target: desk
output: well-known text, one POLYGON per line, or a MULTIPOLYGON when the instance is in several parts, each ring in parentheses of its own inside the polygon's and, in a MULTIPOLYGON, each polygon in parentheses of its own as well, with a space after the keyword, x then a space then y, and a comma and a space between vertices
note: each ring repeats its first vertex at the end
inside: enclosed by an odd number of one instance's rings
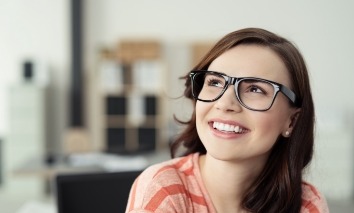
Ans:
POLYGON ((93 153, 75 154, 64 157, 58 157, 49 164, 44 157, 33 157, 25 162, 13 171, 14 175, 20 177, 33 176, 37 176, 44 179, 46 183, 45 191, 50 194, 51 190, 51 184, 53 179, 57 174, 61 173, 100 172, 125 171, 143 169, 150 165, 151 165, 170 159, 170 156, 168 150, 164 150, 157 152, 152 152, 136 155, 125 155, 127 156, 101 153, 93 153))
POLYGON ((61 157, 57 158, 54 162, 50 163, 46 162, 46 158, 37 156, 28 160, 14 170, 13 173, 16 177, 37 176, 46 179, 51 179, 59 173, 65 173, 88 172, 101 171, 105 170, 101 167, 96 165, 86 166, 74 166, 69 163, 65 158, 61 157))

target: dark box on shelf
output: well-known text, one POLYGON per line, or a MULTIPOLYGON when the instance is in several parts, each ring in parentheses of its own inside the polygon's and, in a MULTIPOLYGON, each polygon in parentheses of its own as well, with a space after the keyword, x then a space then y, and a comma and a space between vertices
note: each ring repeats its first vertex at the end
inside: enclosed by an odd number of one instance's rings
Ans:
POLYGON ((125 151, 126 132, 124 128, 108 128, 106 134, 107 148, 107 152, 114 153, 126 152, 125 151))
POLYGON ((145 114, 148 115, 156 115, 157 113, 157 98, 158 97, 150 95, 152 96, 146 96, 145 99, 145 114))
POLYGON ((157 132, 155 128, 148 128, 140 127, 138 130, 139 151, 150 151, 155 149, 156 145, 156 134, 157 132))
POLYGON ((126 106, 126 97, 120 96, 108 96, 106 99, 106 114, 109 115, 126 115, 127 111, 126 106))

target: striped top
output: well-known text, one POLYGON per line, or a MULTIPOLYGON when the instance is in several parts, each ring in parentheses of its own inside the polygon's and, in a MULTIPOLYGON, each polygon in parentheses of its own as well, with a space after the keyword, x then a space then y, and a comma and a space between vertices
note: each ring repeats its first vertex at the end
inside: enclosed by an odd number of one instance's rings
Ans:
MULTIPOLYGON (((217 213, 202 181, 199 165, 199 153, 195 153, 184 157, 177 158, 151 166, 144 171, 135 181, 130 192, 126 213, 156 213, 176 212, 180 213, 201 212, 217 213)), ((302 194, 303 204, 300 213, 329 213, 328 207, 326 201, 322 195, 317 191, 315 187, 307 183, 303 183, 303 196, 302 194)))

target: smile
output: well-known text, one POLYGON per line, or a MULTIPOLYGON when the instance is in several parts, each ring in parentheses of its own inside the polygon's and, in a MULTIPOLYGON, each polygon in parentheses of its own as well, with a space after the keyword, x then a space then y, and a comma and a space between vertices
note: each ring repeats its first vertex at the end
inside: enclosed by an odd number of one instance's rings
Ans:
POLYGON ((246 132, 247 130, 237 125, 225 124, 226 123, 217 122, 213 122, 213 128, 223 132, 227 132, 241 134, 246 132))

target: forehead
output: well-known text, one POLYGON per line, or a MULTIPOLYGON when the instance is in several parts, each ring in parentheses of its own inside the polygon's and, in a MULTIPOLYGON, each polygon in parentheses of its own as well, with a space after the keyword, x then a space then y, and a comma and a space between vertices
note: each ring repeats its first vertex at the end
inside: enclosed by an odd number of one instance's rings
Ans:
POLYGON ((269 48, 264 46, 254 45, 238 45, 225 52, 214 60, 210 65, 208 70, 222 72, 230 76, 235 77, 255 77, 262 78, 280 83, 285 85, 290 86, 290 81, 289 74, 285 65, 281 59, 273 50, 269 48))

